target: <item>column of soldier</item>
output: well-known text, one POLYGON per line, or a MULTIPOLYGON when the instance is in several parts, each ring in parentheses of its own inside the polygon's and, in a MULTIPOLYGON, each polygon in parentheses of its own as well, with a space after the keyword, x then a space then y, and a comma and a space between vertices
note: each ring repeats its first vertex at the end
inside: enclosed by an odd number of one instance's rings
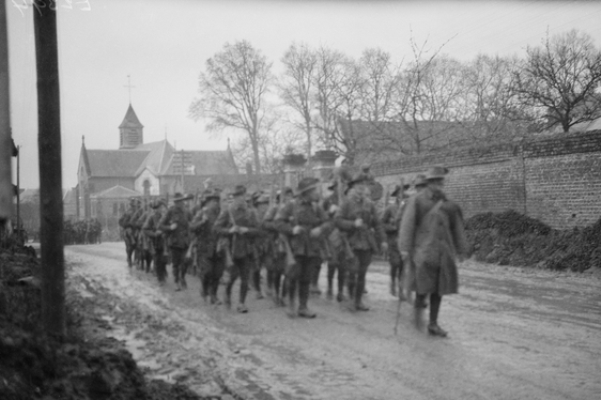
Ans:
POLYGON ((367 168, 354 176, 346 176, 343 172, 336 174, 327 187, 333 192, 322 199, 318 178, 302 178, 295 190, 287 187, 270 193, 258 192, 248 195, 245 186, 239 185, 226 197, 216 188, 206 189, 195 206, 188 205, 194 197, 176 193, 170 208, 164 200, 151 201, 150 210, 142 212, 139 201, 133 200, 129 210, 120 221, 125 240, 128 265, 132 267, 132 256, 146 272, 151 272, 151 262, 159 282, 163 286, 167 277, 167 261, 171 262, 176 291, 187 289, 186 276, 190 267, 200 279, 200 294, 207 303, 221 304, 218 294, 219 286, 226 270, 224 303, 229 309, 232 305, 232 288, 240 277, 237 312, 248 313, 246 299, 251 283, 258 298, 263 298, 261 287, 261 271, 266 269, 267 287, 266 293, 278 306, 287 307, 287 315, 313 318, 317 315, 308 307, 310 292, 318 292, 317 281, 322 263, 327 263, 327 297, 342 302, 348 297, 355 311, 370 310, 363 300, 367 272, 375 253, 384 252, 390 264, 390 293, 401 301, 412 301, 416 326, 421 329, 424 310, 430 306, 430 319, 426 330, 432 335, 444 337, 448 333, 437 324, 442 295, 457 293, 458 284, 456 260, 461 259, 466 250, 461 209, 457 204, 447 199, 442 189, 448 168, 434 166, 424 175, 418 175, 413 183, 414 192, 410 197, 407 192, 411 185, 397 185, 390 194, 395 200, 379 216, 370 192, 374 179, 367 168), (413 302, 411 292, 416 294, 413 302))
POLYGON ((102 239, 102 226, 97 218, 93 218, 76 221, 65 220, 63 229, 64 235, 64 245, 77 244, 92 244, 101 243, 102 239))

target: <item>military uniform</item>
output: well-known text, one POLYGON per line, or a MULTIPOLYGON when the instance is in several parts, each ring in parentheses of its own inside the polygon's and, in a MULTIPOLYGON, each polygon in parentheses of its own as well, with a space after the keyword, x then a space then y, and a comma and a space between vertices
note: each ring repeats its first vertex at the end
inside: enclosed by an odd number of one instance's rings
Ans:
POLYGON ((419 327, 421 319, 420 310, 427 295, 430 294, 430 323, 427 331, 434 336, 447 336, 446 332, 438 326, 437 319, 443 295, 457 293, 458 289, 458 274, 456 262, 457 257, 465 255, 467 251, 461 208, 455 203, 447 199, 437 181, 442 181, 448 170, 443 167, 433 167, 427 172, 428 187, 409 199, 401 223, 399 237, 399 248, 401 253, 406 260, 411 262, 410 275, 410 288, 416 292, 415 310, 416 314, 416 323, 419 327))
MULTIPOLYGON (((327 295, 329 299, 333 297, 333 287, 334 275, 337 274, 337 301, 344 301, 344 286, 346 281, 347 269, 347 265, 354 261, 354 255, 348 244, 346 237, 346 233, 342 232, 338 228, 334 226, 328 238, 328 243, 330 251, 330 257, 327 263, 328 271, 327 275, 328 287, 327 295)), ((333 220, 340 203, 338 193, 334 192, 324 201, 323 208, 333 220)))
POLYGON ((238 186, 234 193, 234 201, 222 210, 215 223, 214 227, 216 232, 225 238, 229 239, 228 245, 233 265, 230 266, 229 275, 229 281, 226 287, 226 305, 231 306, 231 292, 234 284, 239 276, 241 280, 238 311, 244 313, 248 311, 245 303, 248 290, 249 278, 252 266, 255 261, 254 239, 258 232, 259 222, 255 211, 247 205, 244 196, 246 189, 242 186, 238 186), (239 231, 240 228, 243 232, 239 231))
MULTIPOLYGON (((380 243, 384 242, 384 233, 379 219, 377 213, 375 205, 370 199, 365 197, 357 198, 351 195, 343 201, 335 216, 336 225, 341 231, 346 232, 349 244, 355 255, 355 261, 352 268, 349 272, 349 290, 350 294, 354 299, 355 309, 366 312, 369 308, 363 304, 362 299, 365 288, 365 277, 372 258, 373 253, 378 252, 380 248, 380 243), (361 220, 363 225, 359 226, 356 225, 356 220, 361 220)), ((353 184, 361 184, 365 181, 360 177, 354 180, 353 184)))
POLYGON ((153 213, 151 209, 146 205, 147 209, 143 210, 137 221, 136 225, 139 227, 138 244, 140 255, 140 261, 141 267, 145 272, 149 273, 151 269, 152 258, 150 238, 146 234, 143 228, 145 223, 149 216, 153 213))
POLYGON ((218 299, 217 294, 219 283, 224 271, 224 260, 217 250, 217 234, 214 229, 214 225, 220 213, 219 194, 212 191, 204 194, 207 203, 210 199, 218 200, 202 207, 197 211, 190 225, 191 231, 195 234, 196 248, 196 263, 198 267, 198 272, 201 283, 201 296, 206 300, 209 296, 212 304, 218 304, 218 299))
MULTIPOLYGON (((160 229, 167 233, 168 241, 168 245, 171 251, 173 274, 177 290, 185 289, 187 286, 185 278, 186 270, 185 255, 189 245, 189 225, 191 218, 190 214, 183 205, 174 205, 169 208, 167 212, 163 217, 159 224, 160 229)), ((181 202, 187 199, 177 192, 174 199, 175 202, 181 202)))
POLYGON ((138 211, 136 202, 131 200, 130 204, 130 208, 121 216, 119 220, 119 224, 123 231, 123 235, 126 248, 126 253, 128 266, 132 268, 132 255, 135 249, 137 241, 135 234, 134 227, 132 223, 135 215, 138 211))
MULTIPOLYGON (((402 199, 404 191, 410 186, 405 184, 402 189, 399 184, 391 194, 396 199, 395 204, 388 205, 385 209, 382 215, 381 220, 384 231, 386 235, 388 246, 388 259, 390 266, 390 292, 393 296, 397 296, 397 289, 402 288, 401 281, 403 274, 403 265, 398 246, 398 235, 400 223, 405 204, 404 200, 402 199)), ((398 295, 403 297, 402 289, 398 295)))
POLYGON ((163 214, 160 209, 161 205, 165 205, 160 201, 153 204, 153 211, 147 218, 143 226, 143 230, 150 243, 150 252, 152 256, 154 265, 155 273, 160 284, 165 282, 166 275, 167 253, 166 245, 164 235, 160 229, 160 222, 163 217, 163 214))
POLYGON ((289 281, 288 291, 290 312, 294 313, 295 295, 297 285, 299 292, 299 301, 298 316, 312 318, 316 315, 308 309, 309 286, 315 269, 321 264, 323 255, 322 243, 330 232, 332 225, 322 207, 317 204, 318 198, 311 198, 315 190, 318 180, 313 178, 305 178, 299 182, 298 197, 281 208, 277 214, 276 219, 277 228, 281 233, 285 234, 296 263, 293 267, 288 269, 287 274, 289 281))

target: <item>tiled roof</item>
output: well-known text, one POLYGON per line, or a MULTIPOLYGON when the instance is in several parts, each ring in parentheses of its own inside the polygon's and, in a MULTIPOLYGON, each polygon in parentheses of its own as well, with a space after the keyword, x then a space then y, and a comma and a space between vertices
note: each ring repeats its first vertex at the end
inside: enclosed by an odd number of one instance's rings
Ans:
POLYGON ((90 176, 95 177, 134 177, 138 169, 149 153, 149 151, 133 150, 87 150, 87 157, 90 169, 90 176))
POLYGON ((135 150, 149 150, 150 152, 146 158, 136 171, 135 176, 137 176, 143 172, 147 167, 154 175, 158 175, 165 168, 172 156, 174 150, 167 140, 163 140, 161 141, 144 144, 136 147, 135 150))
MULTIPOLYGON (((227 175, 238 174, 239 172, 231 156, 230 151, 184 151, 185 168, 188 173, 199 175, 227 175)), ((162 171, 162 175, 178 175, 181 171, 181 152, 175 150, 169 161, 164 167, 162 171)))
POLYGON ((120 185, 116 185, 99 193, 91 195, 91 197, 96 199, 101 198, 120 199, 140 196, 141 194, 133 190, 124 187, 120 185))
POLYGON ((119 127, 119 128, 126 127, 143 127, 143 126, 140 122, 133 108, 130 103, 127 111, 123 121, 119 127))

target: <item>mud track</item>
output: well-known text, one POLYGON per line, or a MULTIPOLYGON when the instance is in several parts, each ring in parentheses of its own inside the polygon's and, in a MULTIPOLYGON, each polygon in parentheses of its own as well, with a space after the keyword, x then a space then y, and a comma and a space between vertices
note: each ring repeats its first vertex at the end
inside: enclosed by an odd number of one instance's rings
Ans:
MULTIPOLYGON (((319 314, 315 320, 291 319, 269 299, 255 300, 251 290, 248 314, 238 314, 223 307, 204 304, 199 295, 199 283, 189 276, 187 292, 175 292, 171 278, 166 286, 160 287, 152 277, 138 271, 129 271, 124 260, 123 243, 106 243, 101 245, 71 246, 65 250, 71 267, 68 278, 77 284, 82 295, 97 298, 98 313, 107 323, 109 334, 125 341, 140 365, 145 367, 149 376, 185 383, 202 395, 219 395, 226 398, 285 399, 586 399, 598 398, 601 393, 601 281, 597 270, 585 274, 559 273, 488 265, 467 261, 460 268, 460 294, 443 298, 440 323, 451 335, 446 339, 436 339, 416 330, 412 323, 412 310, 404 302, 397 336, 393 332, 397 302, 388 293, 387 265, 376 263, 371 266, 368 277, 366 301, 373 309, 366 313, 350 312, 347 303, 326 300, 323 296, 310 299, 310 307, 319 314)), ((321 286, 326 284, 322 273, 321 286)))

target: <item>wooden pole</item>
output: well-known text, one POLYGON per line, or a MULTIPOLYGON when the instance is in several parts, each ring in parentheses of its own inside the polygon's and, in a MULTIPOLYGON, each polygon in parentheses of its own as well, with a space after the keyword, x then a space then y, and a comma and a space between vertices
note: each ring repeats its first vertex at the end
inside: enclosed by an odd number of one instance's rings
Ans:
POLYGON ((36 56, 38 104, 38 140, 40 187, 41 245, 42 287, 42 322, 47 334, 63 336, 65 332, 65 281, 63 235, 63 223, 62 178, 59 79, 56 11, 49 7, 44 7, 44 0, 35 0, 38 6, 33 13, 36 56))
POLYGON ((5 0, 0 0, 0 229, 3 227, 3 223, 10 220, 12 216, 13 208, 12 163, 12 158, 13 146, 11 138, 10 123, 10 100, 8 46, 7 19, 5 0))
POLYGON ((16 183, 17 189, 17 193, 16 197, 17 201, 16 206, 16 212, 17 218, 16 223, 19 234, 20 236, 21 232, 20 229, 22 228, 21 224, 20 211, 20 146, 17 146, 17 164, 16 177, 17 185, 16 183))

